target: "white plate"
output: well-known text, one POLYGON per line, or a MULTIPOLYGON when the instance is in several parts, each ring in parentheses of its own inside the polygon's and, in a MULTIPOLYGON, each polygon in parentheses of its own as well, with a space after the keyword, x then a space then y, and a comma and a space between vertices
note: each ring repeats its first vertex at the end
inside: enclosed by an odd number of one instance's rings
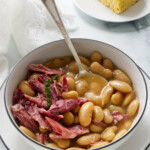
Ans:
POLYGON ((78 8, 79 8, 85 13, 90 16, 100 20, 111 22, 126 22, 135 20, 140 18, 143 17, 149 13, 150 13, 150 0, 139 0, 136 4, 132 6, 123 13, 119 15, 118 15, 113 12, 107 7, 97 0, 74 0, 75 3, 78 8))
MULTIPOLYGON (((10 150, 35 150, 29 146, 26 142, 21 139, 16 130, 13 126, 8 117, 4 106, 4 90, 5 84, 4 84, 0 92, 0 119, 1 117, 0 124, 0 133, 5 143, 10 150)), ((150 112, 150 98, 149 96, 148 102, 145 113, 142 119, 137 127, 136 132, 132 135, 128 141, 121 146, 121 150, 130 150, 128 149, 137 150, 144 150, 146 146, 150 143, 150 126, 149 128, 150 122, 149 116, 150 112)), ((144 74, 148 88, 149 94, 150 96, 150 79, 144 74)), ((116 149, 116 150, 120 150, 120 148, 116 149)))

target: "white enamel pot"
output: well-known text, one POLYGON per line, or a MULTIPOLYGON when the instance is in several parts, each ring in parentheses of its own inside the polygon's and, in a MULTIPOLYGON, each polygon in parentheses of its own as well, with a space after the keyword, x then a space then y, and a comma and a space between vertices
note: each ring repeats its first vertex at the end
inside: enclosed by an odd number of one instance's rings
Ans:
MULTIPOLYGON (((129 131, 123 136, 119 139, 107 145, 97 149, 98 150, 98 149, 107 150, 105 149, 113 150, 120 146, 126 141, 130 138, 130 137, 135 131, 144 113, 146 106, 148 97, 147 90, 147 86, 144 78, 140 70, 134 61, 127 55, 120 50, 108 44, 93 40, 85 39, 72 39, 73 43, 78 53, 85 56, 89 56, 93 51, 99 51, 102 55, 103 57, 111 59, 116 66, 127 73, 131 79, 135 90, 140 101, 140 106, 138 114, 135 119, 133 124, 129 131)), ((7 112, 8 115, 12 124, 16 130, 16 134, 18 134, 33 147, 37 150, 41 150, 52 149, 54 148, 49 148, 33 140, 26 135, 19 129, 17 124, 16 123, 10 110, 10 105, 12 105, 12 101, 13 93, 17 86, 20 81, 24 79, 26 75, 28 70, 27 69, 29 64, 34 63, 42 63, 52 58, 60 57, 68 55, 72 55, 71 54, 64 40, 59 40, 61 41, 56 41, 42 46, 34 50, 21 59, 15 66, 9 75, 5 89, 4 99, 7 112)))

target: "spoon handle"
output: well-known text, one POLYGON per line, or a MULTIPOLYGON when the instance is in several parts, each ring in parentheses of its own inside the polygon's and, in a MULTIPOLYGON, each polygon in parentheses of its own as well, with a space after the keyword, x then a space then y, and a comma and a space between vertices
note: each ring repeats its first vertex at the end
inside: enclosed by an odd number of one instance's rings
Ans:
POLYGON ((74 47, 71 40, 70 39, 67 33, 63 23, 62 21, 56 5, 55 0, 42 0, 47 9, 50 13, 55 22, 60 30, 66 42, 74 57, 76 61, 79 68, 79 72, 81 71, 85 71, 85 69, 84 69, 80 60, 74 47))

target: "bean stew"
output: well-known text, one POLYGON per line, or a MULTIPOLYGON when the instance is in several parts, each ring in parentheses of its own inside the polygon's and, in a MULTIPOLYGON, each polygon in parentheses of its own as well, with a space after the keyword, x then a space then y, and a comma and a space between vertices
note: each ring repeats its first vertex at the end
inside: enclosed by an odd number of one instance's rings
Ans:
POLYGON ((99 52, 93 52, 90 57, 79 56, 84 68, 88 71, 102 76, 105 80, 100 80, 99 78, 88 75, 77 78, 78 74, 78 66, 72 57, 68 56, 65 57, 52 59, 43 64, 30 64, 28 68, 28 73, 25 80, 20 82, 17 88, 14 92, 13 99, 13 104, 10 108, 17 123, 21 131, 22 131, 31 138, 46 146, 58 149, 77 150, 94 149, 108 144, 118 139, 125 134, 130 128, 138 112, 140 103, 136 95, 136 93, 133 87, 132 82, 128 75, 120 69, 109 59, 103 58, 99 52))

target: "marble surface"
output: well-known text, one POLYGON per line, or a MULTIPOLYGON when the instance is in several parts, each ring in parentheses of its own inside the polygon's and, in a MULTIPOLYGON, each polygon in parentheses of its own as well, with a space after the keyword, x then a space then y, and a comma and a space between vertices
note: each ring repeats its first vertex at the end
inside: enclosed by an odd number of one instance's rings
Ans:
MULTIPOLYGON (((97 40, 108 43, 118 48, 130 56, 150 77, 150 26, 145 27, 145 28, 138 26, 138 21, 134 22, 124 23, 117 23, 119 24, 105 22, 92 18, 83 13, 75 6, 71 0, 62 0, 57 4, 61 6, 59 7, 64 7, 64 12, 69 14, 70 12, 73 13, 76 18, 76 23, 77 29, 70 33, 70 37, 73 38, 84 38, 97 40)), ((8 58, 10 68, 14 66, 14 65, 21 57, 14 42, 13 38, 11 38, 9 44, 9 46, 8 53, 4 55, 8 58)), ((0 150, 4 150, 0 146, 0 150)))
MULTIPOLYGON (((127 54, 142 68, 150 75, 150 67, 149 69, 150 61, 150 26, 147 27, 139 30, 137 27, 137 22, 121 23, 110 23, 101 21, 90 17, 83 13, 74 5, 72 1, 68 0, 62 0, 57 4, 65 8, 63 9, 66 14, 71 12, 76 18, 76 26, 77 26, 76 30, 70 33, 70 37, 73 38, 84 38, 93 39, 108 43, 118 48, 123 51, 127 54)), ((9 46, 9 50, 6 56, 9 59, 10 65, 11 68, 21 57, 17 51, 17 49, 13 41, 11 38, 9 46)))

